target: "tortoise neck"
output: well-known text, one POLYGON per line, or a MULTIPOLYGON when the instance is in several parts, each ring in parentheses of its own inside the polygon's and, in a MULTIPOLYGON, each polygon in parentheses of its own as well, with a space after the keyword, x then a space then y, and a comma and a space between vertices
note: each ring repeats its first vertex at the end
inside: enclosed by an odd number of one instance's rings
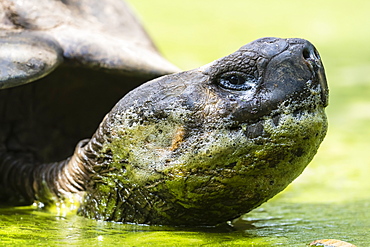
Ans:
POLYGON ((85 191, 85 185, 89 178, 91 169, 89 169, 87 158, 84 147, 88 142, 88 140, 83 140, 78 143, 72 156, 64 161, 44 164, 35 168, 33 174, 34 180, 32 185, 34 192, 34 198, 39 201, 45 203, 55 202, 63 199, 71 194, 85 191))
POLYGON ((7 204, 16 205, 28 205, 36 200, 45 204, 53 203, 62 200, 72 194, 83 192, 87 181, 91 172, 89 165, 87 152, 84 147, 87 146, 88 140, 83 140, 78 143, 72 156, 64 161, 58 162, 40 164, 32 159, 25 156, 9 153, 0 153, 0 169, 2 173, 0 176, 0 199, 7 204))
POLYGON ((19 155, 19 154, 2 151, 0 154, 0 168, 1 172, 0 177, 0 200, 1 204, 18 205, 30 205, 33 201, 32 195, 34 194, 32 186, 34 163, 29 157, 19 155))

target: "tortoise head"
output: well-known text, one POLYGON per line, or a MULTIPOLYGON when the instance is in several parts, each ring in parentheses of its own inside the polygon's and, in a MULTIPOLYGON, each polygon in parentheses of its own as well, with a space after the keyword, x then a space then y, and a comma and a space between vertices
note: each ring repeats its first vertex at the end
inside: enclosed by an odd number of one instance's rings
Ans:
POLYGON ((263 38, 247 44, 234 53, 200 68, 158 78, 140 86, 122 98, 106 117, 93 137, 83 148, 92 172, 84 201, 80 209, 80 214, 99 219, 150 224, 200 225, 212 225, 232 219, 255 208, 282 190, 299 175, 314 156, 326 133, 327 123, 324 110, 328 102, 328 90, 323 67, 317 51, 307 40, 294 39, 263 38))

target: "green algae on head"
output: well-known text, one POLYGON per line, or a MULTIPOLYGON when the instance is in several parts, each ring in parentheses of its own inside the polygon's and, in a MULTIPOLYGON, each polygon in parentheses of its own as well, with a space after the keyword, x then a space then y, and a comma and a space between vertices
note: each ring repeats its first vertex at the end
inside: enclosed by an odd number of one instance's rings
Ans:
POLYGON ((323 68, 318 53, 309 42, 298 39, 265 38, 250 43, 234 53, 201 68, 163 77, 144 84, 124 97, 107 116, 94 136, 84 148, 87 164, 92 170, 80 214, 97 219, 150 224, 195 225, 214 225, 237 217, 260 205, 282 190, 301 173, 314 156, 328 128, 324 108, 327 104, 328 92, 323 68))

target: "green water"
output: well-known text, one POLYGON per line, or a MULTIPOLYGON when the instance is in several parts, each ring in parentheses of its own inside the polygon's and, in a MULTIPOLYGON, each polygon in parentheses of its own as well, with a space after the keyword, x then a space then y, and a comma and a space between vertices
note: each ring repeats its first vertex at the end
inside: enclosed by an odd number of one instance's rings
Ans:
POLYGON ((292 37, 301 37, 312 41, 318 49, 323 59, 330 88, 330 104, 327 110, 329 122, 329 131, 315 158, 301 176, 297 179, 282 193, 264 205, 239 219, 235 224, 235 229, 225 225, 215 228, 186 228, 152 227, 92 221, 72 214, 66 216, 44 212, 29 208, 0 209, 0 245, 36 245, 53 246, 57 245, 94 246, 273 246, 304 246, 317 239, 335 238, 363 247, 370 246, 370 178, 370 32, 369 1, 361 0, 345 1, 341 0, 281 1, 268 0, 254 1, 242 0, 224 1, 220 0, 182 1, 156 0, 155 4, 148 0, 131 0, 130 3, 136 8, 159 47, 171 61, 184 69, 190 69, 204 64, 232 52, 251 40, 265 36, 292 37))
POLYGON ((277 200, 262 207, 242 217, 234 223, 234 229, 227 225, 211 228, 185 228, 142 226, 93 221, 73 215, 65 216, 60 216, 27 208, 4 210, 0 211, 0 246, 17 245, 49 245, 104 246, 214 246, 304 246, 316 239, 335 238, 355 243, 359 246, 366 246, 369 241, 368 233, 370 229, 369 218, 370 220, 369 201, 364 200, 341 204, 321 203, 317 204, 281 202, 277 200))

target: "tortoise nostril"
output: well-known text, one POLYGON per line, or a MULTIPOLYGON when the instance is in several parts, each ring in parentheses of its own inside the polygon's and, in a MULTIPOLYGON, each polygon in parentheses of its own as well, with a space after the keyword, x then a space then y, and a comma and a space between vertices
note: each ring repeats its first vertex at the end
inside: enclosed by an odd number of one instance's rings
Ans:
POLYGON ((309 49, 308 48, 304 48, 302 54, 303 54, 303 58, 306 60, 310 59, 311 57, 311 53, 309 49))
POLYGON ((311 46, 303 48, 302 54, 304 59, 307 60, 312 60, 316 61, 320 59, 320 57, 318 53, 314 47, 309 47, 311 46))

